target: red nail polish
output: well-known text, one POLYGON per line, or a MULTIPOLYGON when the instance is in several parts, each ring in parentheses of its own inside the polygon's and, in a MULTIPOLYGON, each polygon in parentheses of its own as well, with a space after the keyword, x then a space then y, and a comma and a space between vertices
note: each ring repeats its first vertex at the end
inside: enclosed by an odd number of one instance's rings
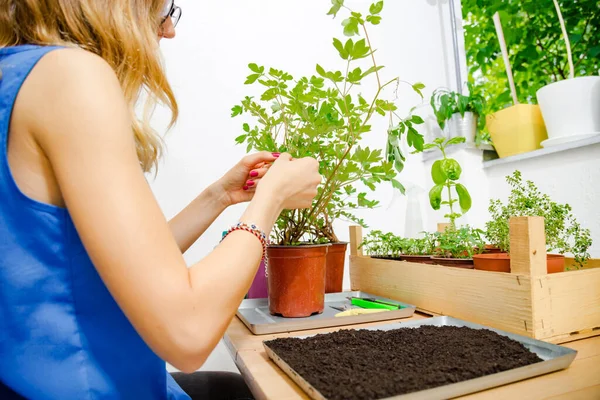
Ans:
POLYGON ((243 190, 247 191, 249 189, 248 186, 244 186, 243 189, 243 190))
POLYGON ((259 175, 257 171, 251 171, 250 176, 253 177, 257 177, 259 175))
POLYGON ((272 153, 273 156, 276 157, 276 158, 280 156, 280 153, 276 152, 277 153, 272 153))
POLYGON ((246 182, 247 187, 249 187, 254 186, 255 182, 251 180, 250 180, 246 182))

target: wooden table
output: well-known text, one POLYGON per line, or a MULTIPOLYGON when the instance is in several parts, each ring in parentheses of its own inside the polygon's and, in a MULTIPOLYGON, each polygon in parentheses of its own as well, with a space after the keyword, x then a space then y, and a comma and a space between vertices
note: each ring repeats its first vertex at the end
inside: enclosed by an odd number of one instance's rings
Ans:
MULTIPOLYGON (((578 351, 577 357, 568 369, 485 391, 462 397, 461 399, 477 400, 496 399, 538 399, 567 400, 600 399, 600 336, 564 344, 565 346, 578 351)), ((260 400, 265 399, 281 400, 294 399, 309 399, 300 388, 279 369, 267 356, 262 345, 263 341, 275 338, 331 332, 341 327, 289 333, 257 336, 252 334, 236 316, 232 321, 224 338, 230 353, 256 398, 260 400)), ((409 320, 404 319, 352 326, 357 327, 374 326, 409 320)), ((411 320, 429 318, 424 315, 416 314, 411 320)))

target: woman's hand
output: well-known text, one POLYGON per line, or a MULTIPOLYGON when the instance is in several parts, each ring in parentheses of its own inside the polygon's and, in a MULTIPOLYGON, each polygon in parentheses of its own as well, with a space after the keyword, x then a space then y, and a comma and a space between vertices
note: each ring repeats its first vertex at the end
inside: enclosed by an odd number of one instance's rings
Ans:
POLYGON ((317 194, 317 189, 322 180, 319 170, 319 162, 313 158, 308 157, 299 159, 293 159, 288 153, 282 153, 271 166, 267 175, 262 179, 260 187, 258 189, 261 194, 278 199, 283 209, 295 209, 310 208, 314 199, 317 194))
POLYGON ((271 164, 279 157, 279 153, 259 152, 245 157, 231 169, 220 179, 215 183, 217 190, 221 192, 224 200, 227 206, 250 201, 254 195, 258 184, 267 171, 271 164))

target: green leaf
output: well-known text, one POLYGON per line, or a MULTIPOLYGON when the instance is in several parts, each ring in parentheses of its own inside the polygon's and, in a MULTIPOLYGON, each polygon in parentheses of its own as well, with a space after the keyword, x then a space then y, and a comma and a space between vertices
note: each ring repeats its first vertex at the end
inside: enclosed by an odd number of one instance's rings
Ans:
POLYGON ((460 115, 464 117, 464 115, 467 110, 467 108, 469 104, 469 97, 465 96, 460 96, 458 101, 457 108, 460 115))
POLYGON ((368 69, 368 70, 364 72, 362 78, 364 78, 369 75, 378 71, 384 68, 383 66, 378 66, 376 67, 372 67, 368 69))
POLYGON ((442 168, 442 161, 444 160, 438 160, 433 163, 431 173, 432 179, 435 184, 438 185, 442 184, 446 182, 447 176, 444 172, 442 168))
POLYGON ((392 186, 397 189, 398 189, 404 196, 406 191, 404 185, 395 179, 392 179, 391 182, 392 182, 392 186))
POLYGON ((344 51, 351 56, 352 56, 354 47, 354 42, 352 39, 348 39, 345 44, 344 47, 344 51))
POLYGON ((316 69, 317 73, 323 77, 327 77, 326 73, 323 67, 322 67, 318 64, 317 63, 316 69))
POLYGON ((232 112, 231 117, 235 117, 242 114, 243 113, 243 109, 242 106, 236 105, 238 106, 234 106, 231 110, 232 112))
POLYGON ((382 11, 384 4, 384 3, 382 0, 371 5, 369 10, 370 14, 374 15, 378 14, 382 11))
POLYGON ((446 142, 446 146, 458 144, 463 143, 467 140, 466 139, 465 137, 455 137, 450 139, 446 142))
POLYGON ((369 55, 370 51, 370 49, 367 45, 365 39, 361 39, 355 43, 353 48, 350 52, 352 59, 360 59, 365 57, 369 55))
POLYGON ((379 25, 382 19, 380 16, 370 15, 368 17, 367 15, 366 21, 369 22, 374 25, 379 25))
POLYGON ((394 166, 398 174, 402 172, 404 168, 404 164, 401 159, 395 159, 394 162, 394 166))
POLYGON ((422 91, 425 87, 426 86, 422 83, 419 82, 412 85, 413 90, 420 95, 421 98, 424 98, 422 91))
POLYGON ((250 127, 248 123, 244 123, 243 126, 243 130, 248 133, 249 131, 250 133, 250 127))
POLYGON ((235 142, 239 144, 243 143, 246 140, 247 136, 246 134, 242 135, 241 135, 235 138, 235 142))
POLYGON ((441 194, 444 187, 443 185, 436 185, 430 190, 429 194, 429 198, 431 207, 435 210, 439 210, 441 205, 442 197, 441 199, 441 194))
POLYGON ((456 160, 452 159, 444 159, 442 161, 441 168, 444 173, 450 180, 455 181, 459 179, 461 175, 462 169, 460 165, 456 160))
POLYGON ((253 74, 248 76, 244 84, 252 84, 256 82, 259 78, 262 75, 258 74, 253 74))
POLYGON ((336 38, 333 39, 333 44, 334 46, 338 51, 342 59, 347 60, 349 56, 349 52, 344 48, 344 46, 340 40, 336 38))
POLYGON ((438 147, 434 144, 430 143, 423 145, 423 150, 429 150, 437 148, 438 147))
POLYGON ((356 18, 352 17, 343 21, 342 24, 344 28, 344 34, 347 36, 351 36, 358 35, 359 33, 358 21, 356 18))
POLYGON ((417 115, 413 115, 411 119, 412 123, 417 124, 423 124, 424 122, 425 121, 421 117, 417 115))
POLYGON ((334 19, 337 15, 344 3, 344 0, 332 0, 332 6, 327 15, 333 15, 334 19))
POLYGON ((269 101, 275 99, 278 93, 277 89, 275 88, 271 88, 264 92, 262 96, 261 95, 261 100, 265 101, 269 101))
POLYGON ((419 151, 423 151, 424 147, 424 139, 423 135, 419 134, 417 130, 412 127, 410 127, 408 131, 407 138, 407 142, 409 146, 414 148, 419 151))
POLYGON ((459 203, 463 214, 467 212, 471 208, 472 202, 471 196, 470 195, 465 186, 461 184, 456 184, 455 188, 459 198, 459 203))
POLYGON ((357 68, 350 72, 349 71, 348 77, 348 81, 355 84, 360 83, 360 81, 362 77, 362 71, 359 66, 357 68))
POLYGON ((250 63, 248 66, 251 71, 256 73, 258 74, 262 74, 264 71, 264 67, 260 67, 255 63, 250 63))

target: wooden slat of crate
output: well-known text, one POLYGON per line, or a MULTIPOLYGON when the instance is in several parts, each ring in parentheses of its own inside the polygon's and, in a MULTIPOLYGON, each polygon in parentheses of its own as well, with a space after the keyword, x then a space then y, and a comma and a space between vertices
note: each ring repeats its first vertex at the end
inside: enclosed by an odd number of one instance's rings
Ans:
POLYGON ((530 277, 514 275, 414 263, 375 259, 359 256, 350 256, 350 273, 352 288, 398 300, 412 304, 425 311, 459 318, 501 329, 509 328, 512 332, 532 335, 532 305, 530 277))
POLYGON ((536 300, 539 308, 545 311, 539 314, 539 324, 536 317, 536 337, 551 341, 561 341, 572 340, 575 334, 578 338, 589 336, 600 335, 600 269, 591 269, 587 270, 572 271, 535 278, 538 282, 534 284, 536 300))

